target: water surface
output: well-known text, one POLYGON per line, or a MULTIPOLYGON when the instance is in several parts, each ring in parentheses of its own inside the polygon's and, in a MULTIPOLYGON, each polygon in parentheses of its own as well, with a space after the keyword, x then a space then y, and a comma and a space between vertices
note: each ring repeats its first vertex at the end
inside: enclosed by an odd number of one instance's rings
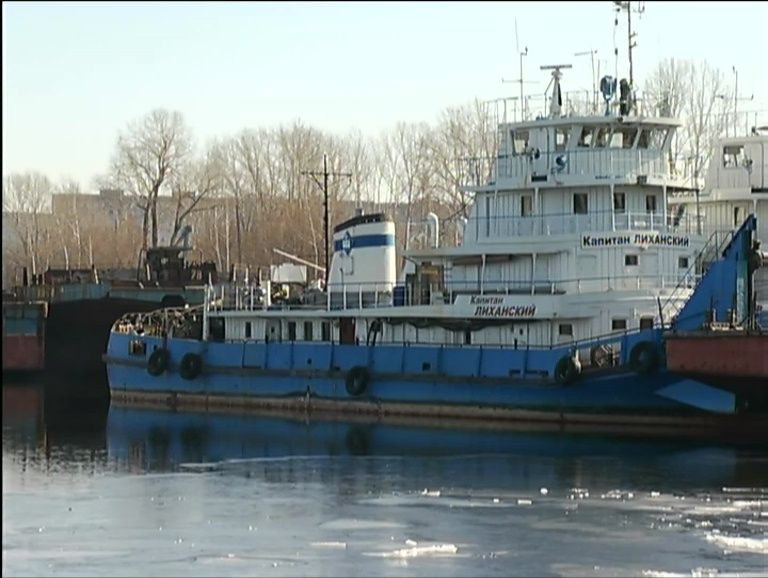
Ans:
POLYGON ((768 574, 768 450, 763 444, 541 430, 458 429, 450 423, 335 421, 313 417, 215 415, 118 408, 85 410, 82 416, 67 406, 65 419, 46 403, 42 387, 3 385, 3 575, 14 576, 756 576, 768 574))

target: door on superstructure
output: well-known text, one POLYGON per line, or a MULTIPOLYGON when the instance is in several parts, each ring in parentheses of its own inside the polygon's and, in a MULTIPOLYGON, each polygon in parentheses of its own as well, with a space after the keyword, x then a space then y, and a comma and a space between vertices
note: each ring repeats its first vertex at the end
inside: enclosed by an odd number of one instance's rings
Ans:
POLYGON ((351 318, 340 318, 339 322, 340 332, 340 344, 356 344, 355 335, 355 320, 351 318))
POLYGON ((639 283, 641 288, 646 287, 656 287, 660 286, 661 282, 662 273, 659 268, 659 257, 658 253, 646 250, 639 257, 639 283))

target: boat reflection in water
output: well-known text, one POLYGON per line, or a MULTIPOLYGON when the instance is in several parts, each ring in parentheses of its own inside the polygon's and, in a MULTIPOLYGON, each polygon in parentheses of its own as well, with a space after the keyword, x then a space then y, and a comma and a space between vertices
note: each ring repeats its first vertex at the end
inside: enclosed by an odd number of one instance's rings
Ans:
POLYGON ((503 476, 505 486, 527 487, 613 486, 618 485, 691 488, 718 488, 725 486, 762 486, 768 477, 768 464, 756 468, 754 457, 764 450, 743 441, 731 444, 713 440, 664 437, 655 428, 656 437, 639 437, 613 431, 577 431, 542 425, 499 429, 498 425, 409 419, 366 419, 340 421, 331 416, 298 418, 296 414, 216 414, 111 406, 106 430, 109 458, 134 471, 223 471, 252 475, 268 466, 293 461, 292 469, 316 470, 319 459, 337 459, 349 466, 349 458, 368 456, 368 464, 378 463, 389 475, 396 469, 407 478, 426 482, 422 475, 441 472, 441 483, 446 483, 445 474, 455 469, 465 485, 475 473, 487 477, 503 476), (489 465, 490 471, 461 469, 469 463, 489 465))

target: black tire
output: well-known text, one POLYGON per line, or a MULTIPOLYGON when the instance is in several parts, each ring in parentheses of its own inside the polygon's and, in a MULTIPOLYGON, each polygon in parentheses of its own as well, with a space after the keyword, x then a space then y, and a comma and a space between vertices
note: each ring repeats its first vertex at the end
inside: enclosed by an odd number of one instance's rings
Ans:
POLYGON ((158 348, 152 352, 149 358, 147 368, 148 373, 153 376, 159 376, 167 369, 169 361, 169 353, 167 349, 163 348, 158 348))
POLYGON ((202 359, 200 355, 195 353, 187 353, 182 358, 179 369, 179 373, 181 377, 188 380, 192 380, 199 376, 202 370, 202 359))
POLYGON ((632 349, 630 353, 630 365, 632 369, 638 373, 643 374, 651 373, 657 369, 659 361, 659 354, 656 345, 650 341, 643 341, 636 344, 632 349))
POLYGON ((367 368, 360 366, 354 366, 347 374, 345 382, 346 389, 349 394, 354 397, 361 395, 366 391, 370 378, 370 374, 367 368))
POLYGON ((572 383, 580 373, 580 369, 577 365, 573 357, 566 355, 559 360, 555 367, 554 376, 555 380, 558 384, 565 385, 572 383))

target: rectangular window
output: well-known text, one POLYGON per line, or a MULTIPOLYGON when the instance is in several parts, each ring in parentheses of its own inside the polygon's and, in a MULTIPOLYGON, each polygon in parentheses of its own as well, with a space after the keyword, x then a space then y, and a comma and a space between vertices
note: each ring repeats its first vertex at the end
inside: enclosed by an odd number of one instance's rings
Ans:
POLYGON ((245 322, 245 338, 247 339, 251 338, 252 332, 252 326, 250 321, 246 321, 248 322, 245 322))
POLYGON ((529 141, 529 132, 526 130, 517 130, 512 133, 513 143, 513 150, 515 155, 524 155, 528 147, 529 141))
POLYGON ((650 133, 649 129, 642 129, 640 133, 640 138, 638 139, 638 143, 637 147, 640 149, 647 149, 649 145, 650 133))
POLYGON ((568 323, 569 324, 559 324, 559 335, 564 336, 573 336, 573 328, 572 324, 568 323))
POLYGON ((625 265, 628 266, 637 266, 638 264, 639 258, 638 260, 638 255, 625 255, 625 265))
POLYGON ((625 128, 621 130, 622 140, 621 144, 622 148, 627 149, 632 148, 637 137, 638 132, 638 128, 625 128))
POLYGON ((304 322, 304 340, 307 341, 312 341, 313 339, 313 324, 311 321, 308 321, 304 322))
POLYGON ((583 127, 581 133, 579 140, 577 144, 578 147, 583 147, 587 148, 591 147, 593 140, 594 127, 583 127))
POLYGON ((610 134, 610 127, 604 127, 598 129, 595 139, 595 148, 605 148, 608 142, 610 134))
POLYGON ((689 258, 686 256, 682 256, 678 258, 678 267, 681 269, 688 269, 689 265, 689 258))
POLYGON ((723 149, 723 167, 728 168, 735 168, 742 165, 744 160, 744 150, 743 145, 726 145, 723 149))
POLYGON ((471 330, 467 329, 464 333, 464 343, 468 345, 471 344, 472 338, 471 340, 472 334, 471 330))
POLYGON ((570 128, 569 126, 565 128, 555 128, 556 142, 556 151, 562 151, 566 150, 570 128))
POLYGON ((136 356, 146 356, 146 343, 140 340, 131 340, 129 343, 129 355, 136 356))
POLYGON ((521 195, 521 215, 524 217, 532 215, 533 211, 533 196, 529 195, 521 195))
POLYGON ((734 228, 738 228, 741 224, 741 216, 740 207, 734 207, 734 228))
POLYGON ((626 209, 626 195, 622 191, 618 193, 614 193, 613 200, 614 212, 619 213, 624 213, 626 209))
POLYGON ((574 193, 573 198, 573 210, 574 214, 588 214, 588 195, 585 193, 574 193))
POLYGON ((652 317, 641 317, 639 326, 641 330, 645 329, 649 329, 653 328, 654 324, 654 318, 652 317))
POLYGON ((627 320, 623 318, 616 318, 612 320, 612 331, 626 330, 627 326, 627 320))
POLYGON ((656 211, 656 196, 654 195, 647 195, 646 198, 646 211, 650 213, 655 213, 656 211))
POLYGON ((296 322, 292 321, 288 321, 288 337, 289 341, 295 341, 296 339, 296 322))
POLYGON ((322 322, 321 329, 321 335, 322 340, 326 342, 331 342, 330 322, 322 322))

